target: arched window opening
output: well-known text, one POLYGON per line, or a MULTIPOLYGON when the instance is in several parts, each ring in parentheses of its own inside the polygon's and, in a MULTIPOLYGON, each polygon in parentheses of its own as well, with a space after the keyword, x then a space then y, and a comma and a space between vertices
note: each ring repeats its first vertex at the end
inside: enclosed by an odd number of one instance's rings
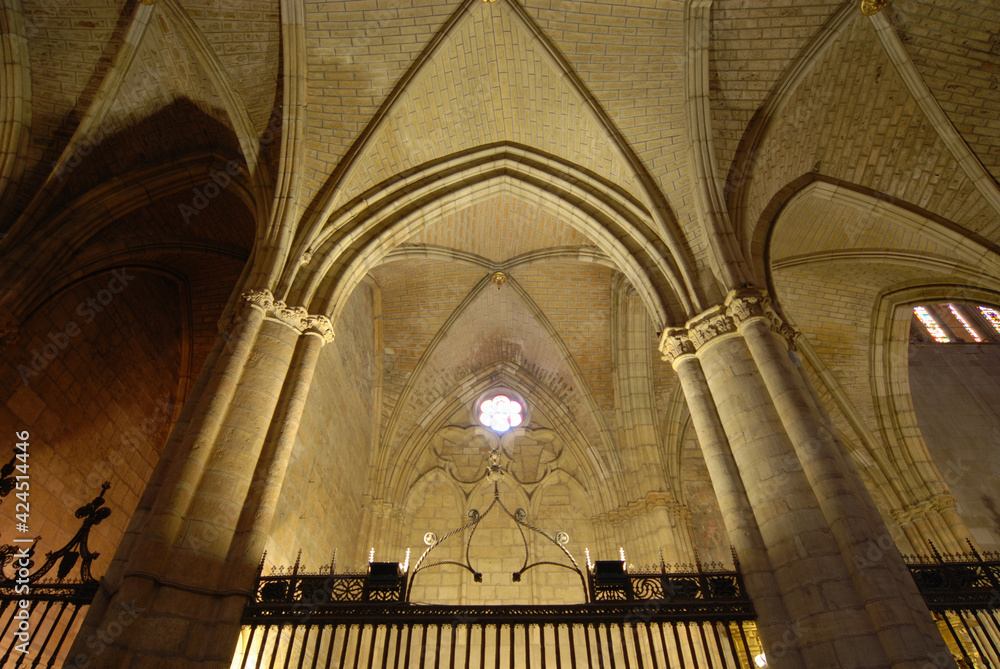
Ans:
POLYGON ((990 344, 1000 343, 1000 310, 994 307, 956 302, 925 304, 914 306, 911 327, 911 341, 915 343, 967 343, 990 344))

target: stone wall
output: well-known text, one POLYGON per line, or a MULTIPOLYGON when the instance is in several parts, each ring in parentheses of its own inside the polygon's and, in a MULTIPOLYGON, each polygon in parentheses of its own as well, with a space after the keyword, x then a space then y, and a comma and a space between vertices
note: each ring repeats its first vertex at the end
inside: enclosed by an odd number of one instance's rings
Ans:
POLYGON ((933 459, 957 499, 958 511, 967 524, 979 549, 992 550, 1000 549, 1000 445, 1000 349, 997 345, 931 344, 911 344, 909 373, 913 402, 922 435, 933 459))

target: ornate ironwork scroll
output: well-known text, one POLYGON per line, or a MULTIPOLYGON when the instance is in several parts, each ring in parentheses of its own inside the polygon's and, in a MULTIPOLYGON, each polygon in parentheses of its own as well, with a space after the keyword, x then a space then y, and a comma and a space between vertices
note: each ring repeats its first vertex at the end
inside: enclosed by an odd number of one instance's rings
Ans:
POLYGON ((487 476, 493 484, 493 499, 485 511, 481 513, 474 509, 469 512, 469 522, 452 530, 440 538, 430 531, 424 536, 427 547, 416 563, 412 571, 405 601, 409 601, 409 591, 417 574, 423 570, 446 565, 457 566, 471 573, 476 582, 482 582, 482 573, 475 569, 471 561, 470 552, 473 539, 478 526, 494 509, 498 508, 515 523, 523 543, 524 551, 524 560, 521 567, 511 575, 513 582, 520 582, 523 574, 536 567, 546 565, 568 569, 575 572, 580 577, 585 597, 588 591, 586 579, 575 558, 566 548, 569 538, 564 532, 559 532, 555 537, 525 521, 527 515, 523 509, 517 509, 512 513, 500 498, 499 485, 506 473, 505 467, 500 464, 501 458, 499 448, 490 452, 487 476), (453 536, 470 529, 465 548, 465 561, 461 562, 445 560, 424 565, 425 560, 432 551, 453 536), (538 534, 557 547, 569 560, 570 564, 541 560, 531 561, 530 549, 525 530, 538 534))
MULTIPOLYGON (((90 550, 88 543, 91 530, 109 516, 112 511, 105 506, 104 496, 111 484, 105 481, 94 500, 76 509, 76 517, 82 520, 81 526, 68 543, 58 550, 46 553, 44 562, 35 570, 35 556, 40 538, 36 537, 29 547, 8 545, 0 545, 0 629, 18 629, 25 613, 30 617, 32 666, 38 666, 44 657, 50 658, 46 666, 52 666, 67 642, 68 635, 81 611, 91 604, 99 586, 91 571, 91 567, 100 554, 90 550)), ((6 666, 15 651, 15 639, 0 659, 0 666, 6 666)), ((7 470, 5 466, 0 472, 1 478, 7 470)))

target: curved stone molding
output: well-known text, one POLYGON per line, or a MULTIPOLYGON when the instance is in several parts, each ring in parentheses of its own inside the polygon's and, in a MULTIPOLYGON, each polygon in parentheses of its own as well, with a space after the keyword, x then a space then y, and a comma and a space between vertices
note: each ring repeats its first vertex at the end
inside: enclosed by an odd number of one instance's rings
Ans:
POLYGON ((289 327, 300 334, 318 335, 326 344, 334 341, 334 333, 333 324, 326 315, 310 315, 304 307, 290 307, 283 301, 275 300, 270 290, 246 290, 242 295, 244 308, 255 308, 262 312, 265 319, 280 323, 289 327))

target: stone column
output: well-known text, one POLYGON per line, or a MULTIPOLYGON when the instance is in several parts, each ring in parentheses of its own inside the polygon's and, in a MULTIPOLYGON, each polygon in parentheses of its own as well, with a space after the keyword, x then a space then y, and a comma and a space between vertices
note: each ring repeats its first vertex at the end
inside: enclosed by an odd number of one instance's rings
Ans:
POLYGON ((793 364, 786 339, 777 333, 791 334, 770 309, 765 295, 753 291, 730 294, 727 304, 740 333, 744 338, 793 445, 796 457, 813 490, 850 573, 852 581, 878 634, 879 640, 893 666, 917 665, 926 660, 928 650, 922 642, 930 616, 897 549, 882 537, 891 537, 858 474, 828 427, 824 411, 814 405, 801 375, 793 364), (882 546, 880 559, 873 561, 864 559, 873 543, 882 546))
POLYGON ((220 355, 203 392, 198 394, 189 422, 177 426, 184 433, 170 436, 164 456, 171 460, 145 521, 116 555, 114 581, 106 579, 101 600, 91 608, 68 656, 67 667, 110 667, 165 666, 227 669, 239 634, 239 624, 269 525, 321 344, 332 339, 332 328, 325 318, 310 317, 303 308, 289 308, 266 291, 247 292, 231 336, 220 335, 220 355), (106 630, 114 628, 118 633, 112 637, 106 630), (129 624, 121 623, 125 611, 129 624))
MULTIPOLYGON (((730 294, 725 303, 689 321, 686 328, 667 332, 663 345, 673 356, 723 509, 732 538, 746 570, 771 570, 774 583, 769 591, 758 584, 757 589, 773 596, 774 585, 785 611, 771 600, 761 605, 762 636, 771 666, 777 666, 776 648, 788 653, 787 639, 775 639, 776 617, 784 615, 805 667, 921 667, 945 650, 940 636, 930 632, 931 619, 895 548, 884 551, 878 564, 861 570, 853 556, 888 534, 856 472, 828 432, 823 415, 809 397, 808 388, 790 360, 785 342, 774 330, 784 331, 761 292, 744 291, 730 294), (760 544, 739 535, 730 524, 752 533, 752 525, 735 517, 737 482, 741 482, 759 532, 760 544), (711 424, 712 411, 716 412, 718 425, 711 424), (725 443, 731 448, 731 460, 726 457, 725 443)), ((757 605, 758 592, 747 586, 757 605)))
POLYGON ((695 429, 721 510, 728 534, 738 557, 745 584, 758 616, 758 630, 769 653, 769 665, 777 669, 797 669, 806 667, 796 645, 799 635, 781 597, 767 550, 726 435, 716 410, 715 403, 700 364, 688 341, 670 337, 667 341, 666 359, 670 359, 679 377, 695 429))

